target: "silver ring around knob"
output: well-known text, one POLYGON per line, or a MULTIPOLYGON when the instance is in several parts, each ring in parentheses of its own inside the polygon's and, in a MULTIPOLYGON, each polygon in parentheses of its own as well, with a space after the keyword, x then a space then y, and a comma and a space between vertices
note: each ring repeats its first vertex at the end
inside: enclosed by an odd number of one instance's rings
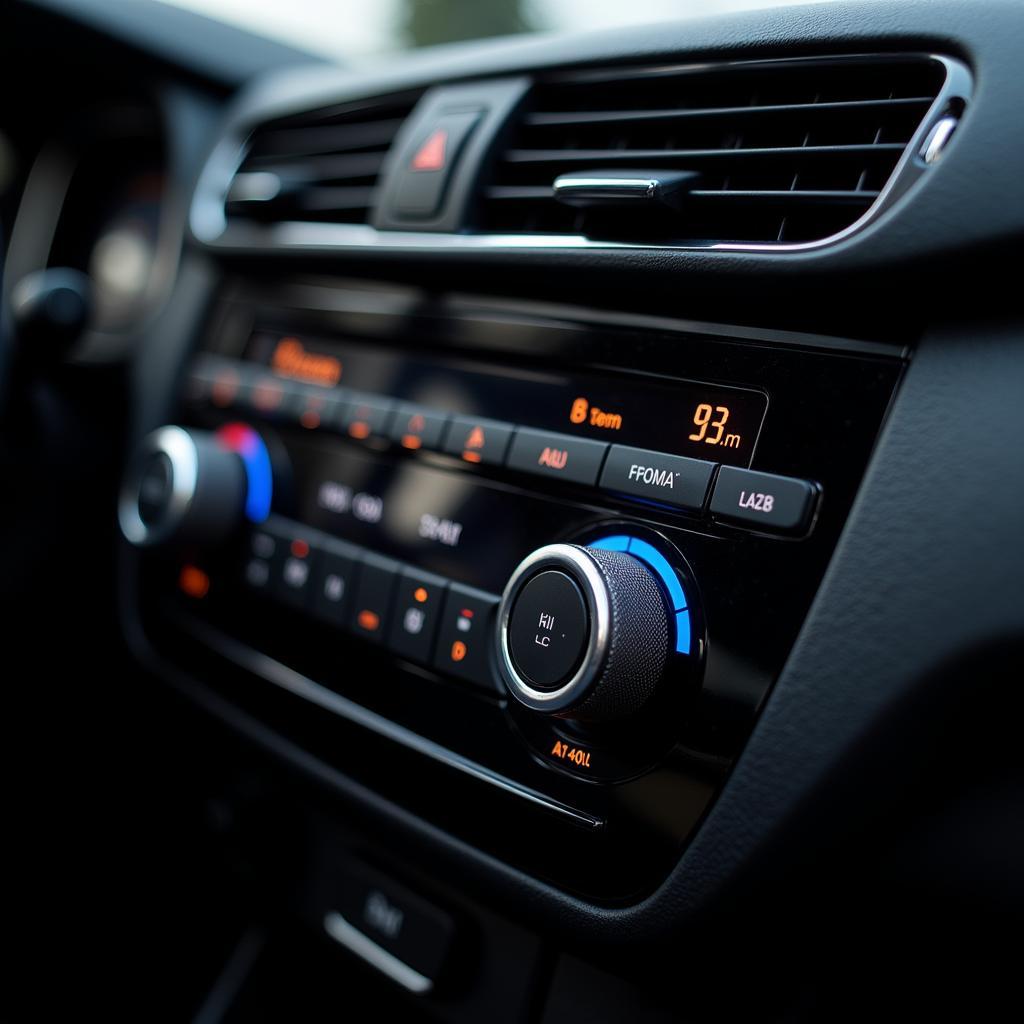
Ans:
POLYGON ((504 590, 498 610, 498 663, 501 674, 510 692, 527 707, 551 713, 564 710, 583 702, 592 684, 599 678, 607 656, 611 631, 611 608, 604 580, 593 561, 581 546, 565 544, 553 544, 538 549, 521 562, 514 571, 504 590), (517 597, 526 584, 541 572, 550 569, 562 569, 580 583, 589 621, 589 635, 584 655, 575 673, 559 688, 549 691, 535 689, 519 673, 512 658, 509 641, 509 622, 517 597))

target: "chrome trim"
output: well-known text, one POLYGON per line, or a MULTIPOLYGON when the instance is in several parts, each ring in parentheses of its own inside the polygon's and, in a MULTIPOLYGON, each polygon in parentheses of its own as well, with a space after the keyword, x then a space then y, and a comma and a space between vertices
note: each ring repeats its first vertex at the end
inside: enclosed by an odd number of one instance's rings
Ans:
POLYGON ((126 476, 119 496, 118 519, 122 533, 131 544, 142 547, 155 545, 169 538, 175 531, 187 514, 195 494, 198 475, 198 453, 194 440, 187 430, 176 426, 165 426, 154 431, 143 439, 133 460, 131 469, 126 476), (171 463, 171 495, 165 514, 155 526, 147 526, 139 513, 139 488, 145 462, 155 454, 164 454, 171 463))
MULTIPOLYGON (((642 251, 790 253, 812 252, 835 245, 864 229, 909 189, 929 168, 918 155, 926 138, 954 99, 968 101, 973 85, 973 75, 962 61, 939 54, 902 52, 740 61, 703 62, 653 69, 662 72, 681 67, 707 68, 802 63, 867 63, 880 60, 932 60, 944 66, 946 79, 874 203, 853 224, 826 238, 796 243, 749 243, 713 242, 684 245, 661 245, 593 240, 579 235, 474 234, 379 230, 367 224, 337 224, 306 222, 284 222, 264 227, 242 223, 229 223, 225 214, 225 203, 233 176, 241 165, 249 133, 260 123, 256 118, 234 124, 216 146, 201 173, 192 201, 189 222, 194 239, 211 248, 227 252, 270 253, 285 251, 306 252, 372 249, 379 252, 400 254, 434 250, 470 253, 499 250, 574 251, 642 251)), ((535 68, 532 73, 543 74, 547 69, 535 68)))
POLYGON ((433 988, 432 980, 418 972, 373 941, 347 921, 341 913, 331 911, 324 915, 323 926, 329 936, 347 949, 409 991, 418 994, 428 994, 433 988))
POLYGON ((551 544, 536 550, 517 566, 504 589, 498 612, 498 665, 508 689, 521 703, 535 710, 550 712, 560 711, 581 702, 603 668, 611 633, 611 614, 610 603, 604 580, 594 563, 580 546, 565 544, 551 544), (581 587, 590 619, 590 626, 586 652, 579 667, 572 677, 556 691, 543 691, 533 688, 516 670, 509 646, 508 631, 510 617, 516 598, 528 581, 549 567, 566 571, 581 587))
POLYGON ((938 161, 959 124, 959 118, 952 115, 947 115, 938 121, 931 130, 921 149, 921 157, 926 164, 931 165, 938 161))
POLYGON ((181 616, 178 620, 182 628, 226 659, 269 682, 382 737, 402 745, 446 766, 528 802, 577 826, 592 829, 603 828, 604 820, 562 803, 526 786, 505 777, 350 700, 310 679, 293 669, 233 638, 214 627, 191 616, 181 616))

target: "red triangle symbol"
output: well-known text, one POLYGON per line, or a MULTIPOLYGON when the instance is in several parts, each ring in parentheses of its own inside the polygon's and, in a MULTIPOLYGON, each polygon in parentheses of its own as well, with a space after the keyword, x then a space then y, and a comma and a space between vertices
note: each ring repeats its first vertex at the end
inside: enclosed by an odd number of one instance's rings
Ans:
POLYGON ((416 153, 412 160, 411 167, 413 171, 439 171, 444 169, 448 136, 447 130, 437 128, 427 139, 416 153))

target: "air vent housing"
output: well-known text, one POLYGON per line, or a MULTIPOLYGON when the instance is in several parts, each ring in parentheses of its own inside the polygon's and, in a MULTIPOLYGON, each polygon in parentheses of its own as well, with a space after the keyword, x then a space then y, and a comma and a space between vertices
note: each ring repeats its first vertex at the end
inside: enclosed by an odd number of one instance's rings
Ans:
POLYGON ((232 180, 227 194, 226 211, 229 218, 245 218, 262 222, 295 221, 363 224, 369 221, 373 209, 377 185, 390 145, 419 95, 404 95, 335 107, 264 123, 250 134, 241 165, 232 180))
POLYGON ((491 233, 574 235, 596 240, 665 245, 800 243, 828 238, 859 220, 879 199, 908 146, 939 99, 947 78, 947 63, 927 55, 824 58, 614 69, 567 74, 538 82, 497 158, 481 197, 478 228, 491 233), (554 199, 553 182, 562 174, 598 169, 606 174, 615 168, 695 173, 688 194, 676 209, 640 201, 577 208, 554 199))

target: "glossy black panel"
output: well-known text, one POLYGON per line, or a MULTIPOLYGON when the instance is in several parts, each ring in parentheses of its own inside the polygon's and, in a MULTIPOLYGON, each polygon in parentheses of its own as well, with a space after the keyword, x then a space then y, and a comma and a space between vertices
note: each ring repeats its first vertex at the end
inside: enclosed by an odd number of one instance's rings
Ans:
MULTIPOLYGON (((497 595, 522 557, 543 544, 620 532, 648 538, 685 561, 694 635, 692 655, 673 655, 663 689, 650 711, 625 724, 581 731, 508 706, 499 692, 425 655, 406 660, 336 624, 244 586, 242 552, 186 553, 211 574, 211 592, 200 601, 175 594, 183 554, 153 559, 146 577, 151 623, 177 623, 154 631, 171 657, 185 657, 204 680, 313 754, 398 805, 519 867, 594 899, 632 900, 664 879, 747 737, 757 710, 782 667, 827 565, 902 368, 898 354, 837 349, 835 343, 780 344, 632 325, 467 309, 467 301, 439 299, 411 308, 378 295, 373 310, 352 303, 346 292, 318 286, 229 296, 213 321, 205 347, 220 358, 272 360, 284 337, 300 339, 310 380, 340 364, 340 385, 438 410, 607 441, 609 427, 571 422, 577 398, 622 413, 614 441, 676 453, 691 452, 696 399, 708 398, 710 431, 719 405, 740 395, 736 423, 763 420, 751 468, 813 481, 821 491, 816 520, 803 538, 779 537, 602 491, 599 487, 511 471, 503 467, 377 438, 353 438, 337 420, 310 419, 232 399, 219 408, 201 388, 181 412, 198 427, 241 418, 259 428, 276 460, 275 513, 306 525, 315 548, 334 539, 458 585, 497 595), (627 352, 630 370, 616 369, 627 352)), ((299 364, 274 386, 293 389, 299 364)))

